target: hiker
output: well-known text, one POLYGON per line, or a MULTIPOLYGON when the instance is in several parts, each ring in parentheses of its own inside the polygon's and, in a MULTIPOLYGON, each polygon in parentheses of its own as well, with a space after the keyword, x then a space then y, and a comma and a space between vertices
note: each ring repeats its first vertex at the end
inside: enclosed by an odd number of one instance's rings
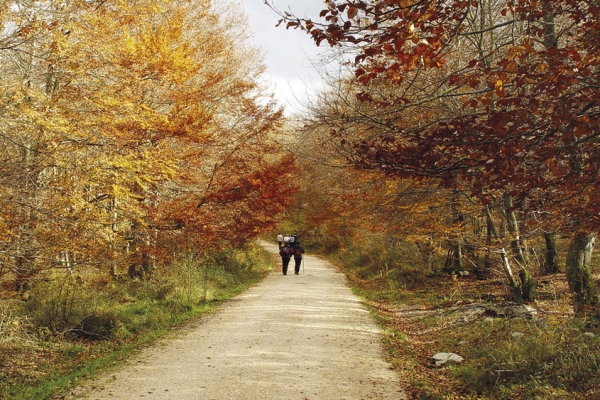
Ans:
POLYGON ((293 241, 294 243, 299 244, 298 239, 298 235, 297 237, 296 233, 293 233, 292 235, 293 241))
POLYGON ((293 255, 295 263, 295 275, 299 275, 300 268, 302 261, 302 256, 305 252, 303 248, 301 247, 299 242, 296 242, 296 246, 293 250, 293 255))
POLYGON ((289 238, 290 247, 293 249, 295 246, 295 239, 296 239, 295 235, 290 235, 289 238))
POLYGON ((282 248, 284 239, 282 234, 280 233, 278 233, 277 238, 278 246, 280 250, 282 248))
POLYGON ((288 244, 286 244, 280 249, 279 253, 282 259, 282 269, 283 275, 287 275, 287 272, 291 257, 293 252, 291 248, 290 248, 288 244))

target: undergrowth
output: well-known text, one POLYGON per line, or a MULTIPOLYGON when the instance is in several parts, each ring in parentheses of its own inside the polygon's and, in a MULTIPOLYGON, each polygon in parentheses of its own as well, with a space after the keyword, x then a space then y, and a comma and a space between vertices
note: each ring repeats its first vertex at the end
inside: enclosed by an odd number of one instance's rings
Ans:
POLYGON ((146 279, 131 279, 126 276, 113 279, 90 272, 59 276, 36 283, 25 301, 14 297, 0 300, 0 399, 44 399, 58 396, 82 380, 121 361, 141 346, 150 344, 181 324, 212 311, 218 302, 231 298, 264 277, 273 266, 273 257, 257 245, 243 251, 233 250, 210 256, 195 254, 186 254, 166 269, 157 269, 146 279))
POLYGON ((510 290, 501 272, 493 273, 483 281, 472 275, 461 277, 424 268, 408 245, 392 248, 388 251, 374 243, 362 243, 361 247, 354 247, 327 255, 350 279, 354 290, 372 310, 384 332, 384 344, 388 352, 389 360, 398 372, 409 398, 420 399, 583 399, 600 398, 600 333, 597 324, 574 317, 569 289, 564 274, 545 276, 538 274, 535 279, 538 283, 537 300, 528 304, 537 311, 531 318, 508 318, 486 313, 469 317, 468 310, 471 305, 505 304, 510 290), (431 358, 437 352, 452 352, 464 357, 464 363, 437 368, 432 365, 431 358))

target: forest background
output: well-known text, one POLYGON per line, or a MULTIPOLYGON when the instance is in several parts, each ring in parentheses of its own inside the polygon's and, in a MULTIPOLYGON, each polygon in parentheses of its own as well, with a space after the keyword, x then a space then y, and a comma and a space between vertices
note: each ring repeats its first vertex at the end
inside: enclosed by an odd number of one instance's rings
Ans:
POLYGON ((274 261, 253 244, 260 234, 297 231, 304 246, 336 260, 385 327, 390 358, 414 398, 592 398, 599 395, 598 300, 592 249, 598 227, 599 28, 598 5, 592 1, 351 1, 327 2, 318 22, 282 13, 283 25, 307 31, 318 45, 330 44, 335 54, 350 60, 337 76, 329 76, 329 87, 315 96, 298 120, 284 120, 274 101, 261 88, 261 54, 246 43, 247 28, 242 15, 232 6, 208 1, 174 2, 142 0, 131 2, 5 2, 0 12, 4 29, 0 49, 3 82, 0 161, 0 348, 0 390, 4 397, 45 398, 61 392, 189 317, 193 318, 266 274, 274 261), (442 369, 430 368, 428 355, 435 351, 461 352, 466 363, 442 369), (530 305, 539 312, 532 318, 503 318, 494 306, 506 302, 530 305), (472 304, 484 304, 484 313, 475 318, 456 315, 472 304))

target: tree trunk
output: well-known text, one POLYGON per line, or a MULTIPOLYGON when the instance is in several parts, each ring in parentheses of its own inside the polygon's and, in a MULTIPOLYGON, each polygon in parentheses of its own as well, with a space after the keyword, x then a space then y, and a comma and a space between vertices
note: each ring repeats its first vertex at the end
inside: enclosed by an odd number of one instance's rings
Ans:
POLYGON ((542 9, 544 13, 543 22, 544 20, 544 46, 547 48, 553 47, 557 47, 557 37, 555 31, 555 23, 551 0, 542 0, 541 3, 542 9))
POLYGON ((490 250, 492 245, 493 239, 493 221, 490 216, 486 216, 486 250, 484 260, 483 271, 483 275, 486 276, 491 270, 492 265, 491 254, 490 250))
POLYGON ((463 248, 462 241, 458 240, 456 246, 455 258, 454 263, 454 270, 457 271, 463 271, 463 259, 462 252, 463 248))
POLYGON ((535 286, 531 275, 527 268, 522 267, 519 273, 519 277, 521 281, 521 288, 522 300, 527 302, 534 300, 534 294, 535 286))
POLYGON ((509 232, 512 237, 511 248, 514 258, 521 269, 519 273, 519 277, 521 281, 521 285, 522 299, 526 301, 533 300, 533 296, 534 286, 531 275, 527 269, 528 259, 521 240, 518 220, 515 211, 512 197, 506 196, 503 201, 504 209, 504 213, 507 223, 509 232))
POLYGON ((426 242, 416 242, 416 245, 422 257, 423 262, 429 267, 430 271, 435 272, 436 268, 434 262, 434 244, 431 239, 426 242))
POLYGON ((464 270, 463 266, 462 255, 462 244, 460 240, 449 243, 449 248, 446 260, 443 271, 447 272, 456 272, 464 270))
MULTIPOLYGON (((501 246, 500 253, 503 265, 512 290, 512 294, 516 301, 522 301, 522 295, 521 288, 517 282, 515 278, 504 246, 501 246)), ((499 235, 496 227, 493 220, 489 207, 485 208, 488 221, 488 225, 491 231, 493 236, 501 243, 499 235)))
POLYGON ((522 297, 522 293, 521 288, 517 282, 512 271, 506 251, 504 247, 500 248, 500 253, 504 268, 506 272, 512 290, 512 294, 515 300, 519 302, 523 301, 522 297))
POLYGON ((556 262, 557 250, 556 240, 554 232, 545 232, 544 235, 546 246, 546 255, 544 269, 545 274, 554 274, 559 272, 558 266, 556 262))
POLYGON ((577 233, 574 237, 568 251, 566 262, 566 275, 569 286, 574 295, 574 305, 575 311, 579 314, 584 313, 586 308, 598 306, 598 297, 595 288, 591 272, 591 259, 595 237, 594 233, 577 233))
POLYGON ((520 233, 519 229, 518 220, 514 211, 514 207, 512 197, 506 196, 503 201, 504 209, 504 215, 507 222, 509 232, 513 239, 511 242, 511 248, 513 255, 515 259, 521 266, 526 266, 527 260, 520 237, 520 233))

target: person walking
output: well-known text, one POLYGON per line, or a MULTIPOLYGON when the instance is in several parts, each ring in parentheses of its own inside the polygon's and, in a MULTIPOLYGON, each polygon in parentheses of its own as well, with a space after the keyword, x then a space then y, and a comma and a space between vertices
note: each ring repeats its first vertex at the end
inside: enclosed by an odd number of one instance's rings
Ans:
POLYGON ((283 245, 284 239, 283 235, 280 233, 279 232, 277 236, 277 240, 278 244, 280 250, 281 249, 283 245))
POLYGON ((300 268, 302 261, 302 256, 305 252, 305 250, 301 247, 299 242, 296 242, 296 244, 293 250, 293 255, 295 263, 295 275, 299 275, 300 268))
POLYGON ((291 258, 293 252, 291 248, 290 248, 288 244, 286 244, 280 249, 279 253, 282 259, 282 269, 283 275, 287 275, 288 268, 291 258))

